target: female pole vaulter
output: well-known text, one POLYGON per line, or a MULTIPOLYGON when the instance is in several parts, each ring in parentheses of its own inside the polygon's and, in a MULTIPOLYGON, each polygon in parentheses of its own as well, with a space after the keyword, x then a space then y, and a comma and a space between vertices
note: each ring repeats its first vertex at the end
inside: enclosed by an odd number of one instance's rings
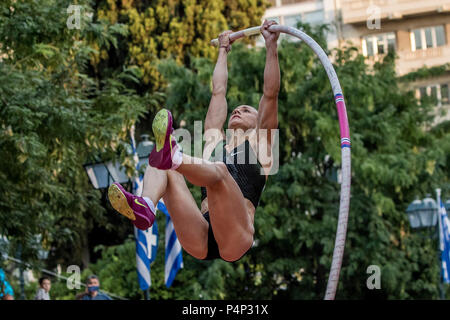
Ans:
POLYGON ((108 191, 109 200, 116 210, 131 220, 137 228, 145 230, 153 224, 156 211, 155 206, 162 197, 171 216, 177 236, 184 250, 197 259, 222 259, 229 262, 238 261, 252 246, 254 233, 254 215, 274 159, 262 161, 259 150, 266 147, 264 154, 270 154, 275 130, 278 126, 278 96, 280 85, 280 74, 277 49, 277 42, 280 32, 272 32, 267 29, 277 22, 265 20, 260 29, 265 40, 266 58, 263 93, 258 110, 248 105, 240 105, 233 110, 228 122, 228 128, 233 134, 227 139, 223 128, 227 118, 227 105, 226 96, 228 72, 227 67, 227 54, 231 51, 230 31, 223 32, 219 37, 219 53, 213 76, 213 89, 210 103, 205 120, 205 151, 202 159, 194 158, 183 153, 172 134, 173 130, 173 120, 170 111, 163 109, 158 112, 152 124, 156 145, 149 157, 149 164, 145 173, 142 197, 136 196, 128 192, 118 183, 112 184, 108 191), (202 187, 202 202, 200 210, 187 186, 184 177, 193 184, 202 187))

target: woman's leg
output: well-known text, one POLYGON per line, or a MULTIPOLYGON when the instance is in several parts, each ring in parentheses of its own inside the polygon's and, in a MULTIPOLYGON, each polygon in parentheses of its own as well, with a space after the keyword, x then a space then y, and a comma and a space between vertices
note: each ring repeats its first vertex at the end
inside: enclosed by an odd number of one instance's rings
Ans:
POLYGON ((156 206, 158 202, 162 197, 166 191, 168 182, 167 173, 166 171, 156 169, 150 166, 147 166, 144 176, 143 183, 142 197, 148 197, 153 203, 156 206))
POLYGON ((150 199, 156 205, 162 196, 166 206, 171 216, 177 236, 183 248, 191 255, 198 259, 202 259, 206 257, 207 253, 208 223, 203 217, 195 201, 190 192, 182 175, 174 171, 165 171, 156 169, 148 166, 144 176, 144 182, 142 196, 150 199))
POLYGON ((180 166, 175 170, 185 176, 188 181, 197 186, 203 187, 214 184, 223 178, 219 166, 216 164, 219 162, 213 162, 206 160, 192 157, 186 154, 182 154, 182 162, 180 166))
MULTIPOLYGON (((152 127, 155 137, 156 145, 149 157, 149 164, 153 167, 165 170, 169 169, 177 171, 186 177, 193 184, 206 187, 208 194, 208 202, 211 224, 218 246, 220 255, 224 260, 231 261, 239 259, 251 246, 253 242, 253 214, 247 206, 239 187, 229 173, 225 164, 221 162, 211 162, 201 159, 196 159, 183 154, 172 135, 173 129, 173 120, 170 111, 163 109, 156 114, 152 127)), ((167 200, 178 202, 175 197, 171 197, 167 200)))
POLYGON ((196 185, 206 187, 208 196, 208 204, 211 223, 218 246, 221 257, 227 261, 233 261, 237 260, 250 248, 253 243, 253 236, 254 232, 253 219, 240 189, 223 162, 211 162, 205 160, 194 162, 192 157, 183 154, 183 163, 175 170, 185 176, 187 180, 196 185))

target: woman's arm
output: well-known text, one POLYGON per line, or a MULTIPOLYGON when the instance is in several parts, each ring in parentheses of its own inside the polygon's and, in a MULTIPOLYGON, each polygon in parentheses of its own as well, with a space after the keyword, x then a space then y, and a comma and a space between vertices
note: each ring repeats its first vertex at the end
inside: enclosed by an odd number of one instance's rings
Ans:
POLYGON ((227 65, 227 53, 225 47, 220 47, 218 59, 215 67, 212 80, 213 84, 212 96, 210 102, 207 114, 205 120, 205 131, 212 128, 217 129, 223 130, 223 126, 226 120, 227 114, 227 103, 226 99, 227 83, 228 74, 227 65))
POLYGON ((260 101, 258 112, 258 128, 263 129, 276 129, 278 126, 278 95, 280 87, 280 73, 277 50, 277 41, 280 33, 271 32, 266 29, 277 22, 266 20, 262 27, 262 33, 265 39, 266 45, 266 63, 264 73, 264 88, 263 95, 260 101))
POLYGON ((213 82, 213 88, 211 100, 209 106, 205 120, 205 141, 206 139, 204 158, 209 158, 211 152, 207 151, 209 149, 214 148, 218 141, 215 140, 223 140, 225 136, 223 127, 227 117, 227 104, 226 97, 228 73, 227 64, 227 55, 231 48, 232 43, 229 38, 231 31, 224 31, 219 37, 219 53, 217 62, 214 70, 212 82, 213 82))
POLYGON ((266 132, 258 130, 258 143, 260 152, 264 149, 266 150, 262 153, 266 155, 263 159, 259 158, 265 172, 267 178, 273 165, 272 144, 273 144, 276 131, 272 129, 278 129, 278 95, 280 87, 280 72, 277 49, 277 41, 279 37, 279 32, 271 32, 267 30, 271 25, 277 24, 275 22, 266 20, 261 28, 261 31, 266 43, 266 63, 264 73, 264 80, 263 95, 259 103, 257 129, 266 129, 266 132))

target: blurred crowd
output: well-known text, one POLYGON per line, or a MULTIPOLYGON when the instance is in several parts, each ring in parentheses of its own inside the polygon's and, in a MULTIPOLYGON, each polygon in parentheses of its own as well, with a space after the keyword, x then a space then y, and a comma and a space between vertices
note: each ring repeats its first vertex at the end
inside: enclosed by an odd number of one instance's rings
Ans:
MULTIPOLYGON (((77 295, 75 299, 78 300, 112 300, 108 295, 100 291, 100 280, 96 275, 92 275, 88 277, 86 284, 86 288, 84 292, 77 295)), ((33 300, 51 300, 50 294, 51 286, 51 279, 43 275, 39 280, 39 286, 33 300)), ((0 300, 14 300, 14 291, 11 285, 6 278, 5 272, 0 267, 0 300)))

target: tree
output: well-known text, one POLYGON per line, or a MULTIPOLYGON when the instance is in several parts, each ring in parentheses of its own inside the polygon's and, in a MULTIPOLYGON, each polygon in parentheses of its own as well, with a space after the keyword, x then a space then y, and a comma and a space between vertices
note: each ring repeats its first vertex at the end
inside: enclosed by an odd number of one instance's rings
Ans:
POLYGON ((90 239, 88 232, 98 225, 112 229, 114 221, 108 218, 103 205, 106 200, 99 192, 92 190, 82 166, 84 163, 119 158, 131 176, 133 164, 122 145, 129 140, 128 129, 141 117, 137 132, 137 138, 141 131, 148 132, 148 120, 142 116, 146 111, 151 116, 164 99, 164 95, 155 90, 165 86, 155 67, 160 58, 175 57, 180 63, 189 61, 190 54, 210 56, 216 52, 208 42, 230 26, 236 28, 260 23, 259 18, 263 14, 266 3, 259 0, 238 0, 221 3, 206 1, 200 3, 181 1, 132 2, 128 1, 76 1, 81 10, 81 29, 69 29, 67 23, 71 14, 67 10, 72 3, 68 1, 11 1, 2 1, 0 8, 0 55, 1 59, 0 94, 1 131, 0 142, 4 156, 0 161, 2 184, 0 188, 0 233, 11 239, 11 255, 19 245, 23 248, 21 257, 27 260, 36 258, 35 235, 42 233, 43 247, 51 251, 49 264, 88 264, 90 239))
MULTIPOLYGON (((98 191, 92 190, 82 165, 88 161, 118 158, 132 173, 132 162, 123 145, 128 139, 128 129, 147 111, 149 118, 163 104, 173 111, 177 126, 183 119, 191 131, 195 120, 203 120, 209 103, 215 52, 208 42, 226 28, 239 29, 258 24, 264 8, 258 0, 235 0, 220 4, 210 1, 101 2, 91 9, 87 0, 78 2, 86 12, 96 11, 92 20, 83 13, 81 30, 69 30, 66 25, 68 1, 7 1, 0 3, 0 142, 2 153, 0 160, 0 233, 24 248, 21 254, 29 260, 37 255, 31 244, 36 234, 42 234, 44 247, 57 249, 51 253, 63 262, 80 263, 86 243, 85 233, 95 224, 108 224, 98 191)), ((185 267, 177 276, 172 288, 164 289, 161 249, 152 271, 154 298, 227 299, 319 299, 323 298, 331 260, 338 214, 339 184, 335 178, 340 166, 339 129, 333 96, 324 70, 310 49, 303 44, 283 42, 279 49, 282 83, 279 99, 280 169, 277 175, 270 177, 256 214, 256 246, 242 259, 232 264, 221 261, 199 261, 185 254, 185 267)), ((352 141, 352 194, 347 241, 337 298, 437 298, 438 270, 435 241, 410 232, 404 211, 412 200, 439 185, 443 186, 443 199, 448 195, 449 135, 448 122, 432 127, 432 106, 426 101, 419 103, 411 92, 400 88, 392 55, 370 69, 354 47, 335 51, 335 67, 346 97, 352 141), (366 288, 367 268, 377 264, 381 270, 381 290, 375 293, 366 288)), ((236 43, 229 58, 228 100, 230 109, 243 102, 256 106, 262 93, 265 50, 236 43)), ((105 289, 130 298, 139 297, 134 266, 126 261, 134 260, 134 242, 129 242, 101 250, 102 257, 86 271, 100 273, 105 289), (126 279, 114 282, 118 274, 124 274, 126 279)), ((326 44, 323 28, 312 30, 305 24, 304 29, 325 48, 326 44)), ((145 128, 151 121, 141 117, 141 126, 145 128)), ((190 187, 199 203, 199 189, 190 187)))
MULTIPOLYGON (((125 65, 137 65, 143 73, 143 85, 149 85, 152 90, 156 90, 164 86, 164 82, 157 68, 157 64, 160 59, 172 58, 180 64, 189 65, 191 55, 197 57, 216 58, 216 50, 210 44, 210 40, 217 37, 222 31, 229 29, 238 30, 261 24, 260 20, 268 4, 265 0, 197 1, 192 0, 150 1, 122 1, 109 0, 100 2, 97 10, 99 19, 106 19, 114 24, 118 22, 128 24, 130 33, 126 39, 126 47, 120 49, 126 52, 125 65)), ((111 59, 111 55, 103 50, 97 61, 111 59)))
MULTIPOLYGON (((0 3, 0 56, 0 143, 2 154, 0 161, 0 233, 23 246, 22 258, 26 260, 36 258, 36 250, 27 251, 35 235, 42 234, 44 247, 48 249, 52 248, 71 247, 61 258, 80 264, 86 242, 85 233, 92 227, 92 223, 105 224, 105 211, 99 204, 100 193, 92 189, 82 164, 88 161, 125 157, 125 149, 120 147, 124 141, 128 141, 128 128, 151 106, 145 96, 139 96, 127 86, 130 82, 139 82, 140 72, 135 68, 123 68, 112 73, 109 78, 98 79, 89 75, 89 62, 96 50, 91 43, 96 43, 100 51, 117 45, 115 37, 127 34, 126 27, 118 24, 113 25, 100 21, 94 23, 86 15, 82 15, 82 28, 70 30, 65 23, 69 16, 65 13, 71 1, 7 1, 0 3)), ((89 1, 79 1, 79 4, 89 8, 89 1)))

